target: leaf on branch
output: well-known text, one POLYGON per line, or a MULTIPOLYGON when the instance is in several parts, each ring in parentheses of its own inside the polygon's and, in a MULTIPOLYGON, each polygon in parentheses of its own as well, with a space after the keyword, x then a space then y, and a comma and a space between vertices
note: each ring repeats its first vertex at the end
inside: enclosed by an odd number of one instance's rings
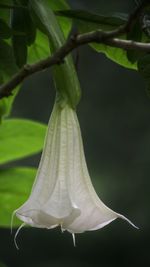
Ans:
POLYGON ((30 64, 37 62, 39 60, 41 60, 49 56, 50 56, 50 52, 49 43, 48 37, 40 31, 38 29, 37 31, 36 38, 34 43, 28 48, 28 57, 27 62, 30 64))
POLYGON ((17 66, 20 67, 21 67, 26 63, 27 59, 27 46, 32 44, 34 42, 36 34, 36 29, 31 18, 29 11, 27 10, 22 9, 14 8, 11 13, 11 25, 13 33, 12 40, 14 54, 17 66))
MULTIPOLYGON (((37 61, 47 57, 50 56, 50 52, 49 43, 48 37, 40 31, 38 30, 37 29, 36 38, 35 40, 29 48, 28 46, 28 57, 27 62, 31 64, 31 63, 35 63, 37 61)), ((69 19, 62 17, 58 17, 58 21, 61 28, 65 36, 67 37, 71 29, 72 24, 70 19, 69 19)), ((62 9, 68 9, 69 7, 65 0, 61 0, 55 1, 57 0, 47 1, 49 7, 53 10, 56 11, 62 9)))
POLYGON ((11 76, 16 72, 17 72, 18 69, 15 63, 15 61, 13 53, 12 48, 6 41, 2 40, 0 40, 0 72, 3 77, 4 82, 6 79, 7 78, 11 76))
POLYGON ((118 64, 124 67, 131 69, 137 69, 137 65, 136 63, 132 63, 128 60, 127 56, 127 52, 124 50, 120 48, 112 47, 107 45, 101 44, 91 44, 90 46, 96 50, 97 52, 101 52, 105 54, 107 57, 108 58, 118 64))
MULTIPOLYGON (((13 168, 2 170, 0 170, 0 226, 3 227, 10 227, 11 223, 11 218, 13 211, 23 204, 28 197, 36 174, 36 169, 34 168, 20 167, 18 168, 13 168)), ((13 226, 17 226, 20 225, 20 221, 14 217, 14 221, 13 226)))
POLYGON ((13 103, 16 96, 19 90, 19 85, 14 91, 13 89, 13 94, 11 96, 0 99, 0 124, 2 123, 2 119, 3 119, 10 115, 13 103))
POLYGON ((3 122, 0 126, 0 164, 4 164, 5 163, 23 158, 37 153, 41 151, 43 146, 44 138, 46 130, 46 126, 43 124, 29 120, 21 119, 7 119, 3 121, 3 122))
POLYGON ((88 22, 88 24, 90 23, 95 24, 91 26, 93 30, 94 25, 95 25, 96 29, 107 30, 111 30, 126 23, 127 22, 127 18, 126 14, 118 14, 110 16, 106 16, 93 13, 83 10, 60 10, 54 13, 59 16, 62 16, 74 19, 77 23, 77 24, 79 23, 78 20, 83 23, 88 22))
MULTIPOLYGON (((137 69, 136 61, 135 63, 131 63, 128 58, 127 56, 127 52, 124 50, 120 48, 112 47, 104 44, 92 43, 93 44, 89 44, 89 46, 98 52, 104 53, 108 58, 118 64, 123 66, 127 68, 133 69, 137 69)), ((84 33, 97 30, 100 28, 96 28, 97 26, 97 24, 85 23, 80 23, 78 24, 78 28, 80 32, 80 33, 84 33)), ((124 38, 125 40, 125 36, 123 36, 124 38)), ((101 30, 103 30, 102 28, 101 30)))
MULTIPOLYGON (((116 29, 120 26, 125 24, 127 22, 128 16, 127 14, 117 13, 111 16, 105 16, 97 15, 94 19, 94 15, 88 12, 83 12, 85 16, 78 15, 78 12, 76 15, 76 22, 80 34, 98 30, 106 31, 110 31, 116 29), (87 21, 86 22, 85 24, 85 17, 87 21)), ((99 44, 93 43, 88 45, 98 52, 102 52, 103 53, 110 59, 118 64, 119 64, 127 68, 136 69, 137 67, 136 62, 133 63, 129 61, 126 51, 120 48, 113 47, 103 44, 99 44)), ((122 36, 121 37, 121 38, 126 39, 126 35, 122 36)))
MULTIPOLYGON (((0 8, 0 18, 4 20, 7 25, 9 25, 10 21, 10 9, 5 9, 7 8, 3 9, 5 8, 0 8)), ((0 0, 0 4, 9 5, 13 4, 12 3, 12 0, 0 0)))
MULTIPOLYGON (((68 4, 67 4, 65 0, 50 0, 52 1, 47 1, 48 6, 54 11, 56 12, 56 11, 64 9, 62 10, 68 10, 70 8, 68 4)), ((63 32, 65 37, 67 37, 71 29, 72 25, 72 23, 70 19, 63 17, 58 17, 58 21, 61 28, 63 32)))

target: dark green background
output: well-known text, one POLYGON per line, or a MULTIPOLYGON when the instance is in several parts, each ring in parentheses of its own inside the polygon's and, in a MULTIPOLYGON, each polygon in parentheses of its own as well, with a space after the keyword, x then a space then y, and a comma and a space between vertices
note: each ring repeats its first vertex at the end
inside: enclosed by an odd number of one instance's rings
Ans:
MULTIPOLYGON (((150 258, 149 253, 150 249, 149 244, 149 232, 150 210, 149 212, 150 190, 150 100, 146 94, 143 80, 137 72, 126 69, 112 62, 102 55, 97 53, 86 46, 78 49, 79 60, 78 65, 78 69, 83 95, 78 108, 78 115, 81 125, 82 132, 86 156, 92 181, 101 199, 112 209, 123 214, 133 221, 141 230, 136 230, 122 220, 117 220, 101 230, 76 235, 76 248, 73 247, 72 236, 68 233, 61 233, 60 229, 50 230, 43 230, 31 228, 24 228, 19 234, 18 239, 19 251, 16 250, 13 242, 14 232, 11 237, 9 229, 0 229, 0 260, 10 267, 49 267, 66 266, 70 267, 77 266, 98 266, 102 267, 121 266, 148 266, 150 258)), ((12 117, 18 117, 31 118, 38 121, 47 122, 53 105, 54 97, 54 89, 53 84, 49 70, 35 75, 26 81, 15 102, 12 117)), ((107 11, 112 12, 131 11, 134 6, 136 1, 93 1, 71 0, 72 6, 78 8, 84 8, 103 13, 107 11)), ((25 165, 38 166, 40 155, 15 163, 12 165, 25 165)))

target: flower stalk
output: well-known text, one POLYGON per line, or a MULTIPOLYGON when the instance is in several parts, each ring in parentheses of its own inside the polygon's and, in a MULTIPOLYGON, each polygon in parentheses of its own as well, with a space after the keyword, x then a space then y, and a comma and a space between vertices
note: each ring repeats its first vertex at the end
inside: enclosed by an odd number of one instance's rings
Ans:
MULTIPOLYGON (((76 107, 80 100, 81 94, 80 84, 78 79, 73 61, 72 57, 73 56, 69 55, 65 58, 64 62, 60 62, 60 64, 53 67, 52 70, 56 91, 59 96, 63 106, 67 101, 72 108, 76 107)), ((50 8, 49 1, 47 0, 29 0, 29 6, 35 23, 38 28, 46 34, 49 39, 50 49, 52 54, 62 47, 66 41, 63 33, 53 12, 50 8)))

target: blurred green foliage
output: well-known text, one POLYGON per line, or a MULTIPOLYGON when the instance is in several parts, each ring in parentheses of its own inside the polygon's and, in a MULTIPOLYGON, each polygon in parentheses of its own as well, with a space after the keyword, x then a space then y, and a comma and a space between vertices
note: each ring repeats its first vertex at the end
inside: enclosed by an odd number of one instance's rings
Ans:
POLYGON ((43 124, 35 122, 35 121, 19 119, 8 119, 4 120, 0 127, 1 127, 0 134, 0 164, 2 164, 18 159, 32 155, 41 151, 43 146, 43 142, 46 130, 46 126, 43 124))
MULTIPOLYGON (((35 168, 24 168, 18 167, 20 168, 9 168, 4 170, 0 170, 0 226, 3 227, 10 227, 11 225, 11 218, 15 209, 23 204, 27 199, 31 190, 34 179, 35 178, 36 170, 35 168)), ((20 225, 20 221, 15 218, 13 218, 13 222, 12 226, 14 227, 20 225)))
MULTIPOLYGON (((20 249, 19 254, 14 247, 13 239, 10 235, 10 230, 0 228, 1 243, 0 258, 9 267, 79 266, 101 266, 106 267, 115 266, 148 266, 150 260, 149 255, 149 224, 150 214, 149 210, 150 141, 150 129, 149 125, 150 109, 150 103, 144 91, 144 86, 141 78, 137 73, 118 66, 94 51, 102 52, 110 59, 121 65, 131 69, 136 69, 138 60, 138 67, 148 86, 150 74, 149 65, 149 56, 133 54, 128 54, 122 50, 103 45, 92 44, 93 50, 82 48, 79 53, 79 74, 84 93, 82 103, 79 107, 79 114, 87 159, 92 175, 92 180, 101 199, 112 208, 127 215, 140 227, 141 231, 135 231, 122 222, 117 222, 103 230, 76 236, 77 248, 73 248, 71 236, 67 234, 63 234, 57 229, 53 231, 30 229, 24 229, 18 238, 20 249)), ((0 163, 6 163, 0 167, 0 225, 6 228, 10 226, 12 212, 27 199, 37 169, 27 167, 36 162, 36 167, 39 160, 35 157, 16 162, 15 160, 37 153, 42 149, 45 130, 45 126, 33 121, 18 119, 7 119, 6 116, 24 116, 45 121, 48 116, 55 95, 49 87, 49 83, 53 88, 53 83, 49 79, 49 69, 47 75, 43 73, 28 80, 18 95, 19 88, 13 96, 0 100, 0 114, 1 118, 0 133, 0 163), (17 97, 14 107, 10 115, 11 107, 17 94, 17 97), (22 165, 26 167, 17 167, 22 165)), ((12 75, 18 71, 16 64, 16 54, 12 45, 14 31, 10 24, 10 11, 6 9, 0 9, 0 83, 8 81, 12 75)), ((69 1, 77 8, 105 17, 104 21, 114 15, 114 9, 117 13, 130 14, 139 1, 108 1, 87 1, 69 1), (92 6, 95 11, 90 10, 92 6)), ((27 63, 32 63, 46 57, 50 54, 48 37, 36 28, 36 37, 29 44, 27 50, 27 63)), ((83 32, 100 28, 100 23, 94 22, 91 14, 84 20, 82 11, 79 18, 72 22, 83 32)), ((66 38, 70 32, 72 23, 71 18, 56 15, 66 38)), ((54 11, 68 9, 69 5, 65 1, 48 0, 49 4, 54 11)), ((14 4, 11 0, 0 0, 0 4, 14 4)), ((143 30, 142 34, 147 42, 149 38, 143 30)), ((142 29, 139 22, 137 31, 142 29)), ((19 221, 15 220, 14 225, 18 225, 19 221)), ((138 39, 132 34, 131 38, 138 39)), ((20 42, 16 41, 19 48, 20 42)), ((107 26, 103 24, 102 29, 107 26)), ((124 39, 130 36, 123 36, 124 39)))

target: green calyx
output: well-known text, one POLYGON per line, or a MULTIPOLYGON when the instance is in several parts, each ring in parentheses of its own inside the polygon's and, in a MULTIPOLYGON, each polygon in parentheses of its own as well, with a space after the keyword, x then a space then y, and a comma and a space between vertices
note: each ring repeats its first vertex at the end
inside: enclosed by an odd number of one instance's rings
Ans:
MULTIPOLYGON (((57 95, 59 95, 59 99, 63 104, 67 102, 72 108, 76 107, 80 99, 81 93, 79 81, 76 72, 73 61, 71 55, 68 55, 64 60, 64 62, 59 65, 57 65, 52 68, 55 85, 56 87, 57 95)), ((44 0, 45 1, 39 0, 30 0, 29 3, 29 7, 30 7, 33 18, 34 21, 37 27, 48 36, 50 45, 50 49, 52 54, 60 48, 65 42, 65 38, 56 18, 53 12, 50 7, 49 2, 50 1, 44 0)))

